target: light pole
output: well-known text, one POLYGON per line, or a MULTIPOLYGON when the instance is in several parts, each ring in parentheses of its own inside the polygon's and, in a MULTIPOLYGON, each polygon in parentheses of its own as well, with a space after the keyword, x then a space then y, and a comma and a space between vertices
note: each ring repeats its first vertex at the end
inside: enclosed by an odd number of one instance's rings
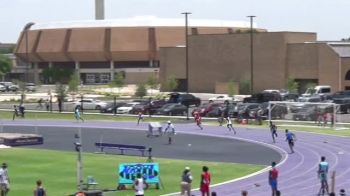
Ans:
POLYGON ((254 56, 253 34, 253 21, 254 17, 257 17, 252 15, 246 17, 250 18, 250 67, 251 75, 250 73, 251 78, 250 91, 251 94, 253 94, 254 79, 252 78, 254 78, 253 73, 254 75, 254 61, 253 54, 254 56))
MULTIPOLYGON (((186 74, 186 92, 188 95, 189 91, 189 71, 188 54, 188 15, 192 13, 189 12, 182 12, 184 13, 180 13, 185 15, 185 47, 186 45, 185 52, 185 58, 186 74)), ((186 104, 187 106, 186 119, 189 120, 189 106, 190 105, 186 104)))
POLYGON ((81 131, 81 127, 79 127, 78 131, 79 132, 75 134, 75 139, 74 146, 75 144, 75 149, 77 152, 78 157, 77 158, 77 184, 78 190, 80 193, 83 189, 83 171, 82 154, 82 146, 81 131))
POLYGON ((29 62, 28 46, 28 31, 31 27, 32 26, 36 23, 32 22, 28 22, 30 23, 27 23, 23 29, 23 31, 25 34, 25 40, 26 38, 25 44, 26 60, 26 66, 25 70, 24 81, 27 82, 28 78, 29 62))

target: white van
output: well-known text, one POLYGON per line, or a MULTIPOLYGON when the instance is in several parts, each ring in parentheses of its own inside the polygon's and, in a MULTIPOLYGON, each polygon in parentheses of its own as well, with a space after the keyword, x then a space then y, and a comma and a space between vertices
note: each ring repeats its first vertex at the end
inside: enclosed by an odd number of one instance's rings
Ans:
POLYGON ((318 85, 320 86, 316 86, 313 88, 308 88, 304 94, 301 95, 305 97, 308 96, 315 95, 326 96, 331 94, 331 86, 327 85, 318 85))

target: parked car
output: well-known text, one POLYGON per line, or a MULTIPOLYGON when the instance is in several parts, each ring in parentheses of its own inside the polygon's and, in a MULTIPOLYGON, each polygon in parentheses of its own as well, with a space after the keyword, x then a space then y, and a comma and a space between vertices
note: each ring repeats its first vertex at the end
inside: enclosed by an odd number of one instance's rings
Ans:
POLYGON ((223 112, 224 112, 224 108, 222 106, 220 107, 216 107, 214 108, 205 115, 208 117, 218 117, 222 116, 223 112))
POLYGON ((0 92, 5 92, 7 90, 5 86, 0 84, 0 92))
POLYGON ((205 103, 200 106, 196 108, 194 108, 192 112, 192 115, 193 117, 195 112, 199 113, 200 116, 206 116, 208 115, 206 114, 215 108, 219 107, 223 104, 215 103, 205 103))
POLYGON ((13 85, 8 86, 8 91, 12 91, 15 92, 19 90, 19 86, 15 84, 11 84, 13 85))
POLYGON ((114 113, 115 110, 116 112, 118 108, 125 105, 127 103, 123 102, 116 102, 115 106, 114 103, 109 103, 106 107, 101 109, 100 112, 103 113, 114 113))
POLYGON ((142 102, 138 104, 133 107, 129 112, 131 114, 138 114, 140 112, 144 114, 148 113, 150 106, 151 105, 147 102, 142 102))
POLYGON ((232 97, 227 96, 229 95, 220 95, 220 96, 209 98, 209 102, 220 103, 227 103, 233 100, 232 97))
POLYGON ((36 91, 36 85, 33 83, 26 83, 25 88, 27 91, 34 92, 36 91))
POLYGON ((346 98, 350 98, 350 90, 346 90, 344 91, 339 91, 335 93, 332 95, 332 99, 337 99, 346 98))
POLYGON ((322 98, 319 96, 313 96, 311 97, 299 97, 298 99, 298 103, 297 101, 294 105, 294 102, 290 107, 289 106, 290 112, 294 113, 298 113, 297 112, 305 107, 307 107, 308 104, 306 103, 313 103, 322 102, 322 98))
POLYGON ((249 116, 251 110, 257 109, 261 106, 260 105, 259 103, 246 103, 238 105, 237 110, 237 114, 238 112, 237 116, 240 118, 250 118, 250 114, 249 116))
POLYGON ((11 82, 0 82, 0 86, 1 85, 5 86, 7 91, 13 91, 14 92, 18 90, 19 88, 19 86, 14 84, 11 82))
POLYGON ((272 101, 282 101, 282 98, 280 94, 275 92, 264 92, 260 93, 254 94, 250 97, 244 98, 243 102, 246 103, 262 103, 272 101))
POLYGON ((297 101, 299 97, 299 94, 297 93, 292 93, 287 90, 283 89, 280 90, 280 95, 283 101, 297 101))
POLYGON ((162 107, 157 110, 156 114, 161 115, 170 115, 168 116, 177 115, 186 115, 187 113, 187 107, 184 105, 177 103, 168 103, 170 104, 166 104, 162 107))
POLYGON ((105 102, 93 99, 82 99, 84 100, 80 100, 74 103, 75 107, 79 105, 82 109, 87 110, 100 110, 104 108, 106 108, 107 104, 107 102, 105 102))
POLYGON ((301 120, 312 121, 316 121, 318 117, 318 113, 315 106, 311 107, 305 107, 299 110, 297 113, 293 114, 293 120, 301 120))
MULTIPOLYGON (((284 116, 288 113, 288 109, 287 106, 281 103, 282 104, 272 104, 270 105, 271 109, 271 119, 284 119, 284 116)), ((251 110, 250 111, 250 117, 254 117, 256 116, 259 109, 263 110, 262 111, 262 119, 268 119, 269 117, 269 103, 262 103, 259 108, 255 108, 251 110)))
POLYGON ((182 104, 186 106, 194 105, 198 107, 201 103, 201 100, 197 97, 193 96, 195 95, 190 94, 174 93, 170 93, 169 95, 170 97, 168 103, 177 103, 182 104))
POLYGON ((128 103, 118 108, 117 111, 118 114, 127 114, 131 111, 133 107, 141 103, 139 102, 130 102, 132 103, 128 103))
POLYGON ((350 97, 344 97, 342 98, 333 98, 333 103, 337 104, 338 106, 339 104, 339 112, 342 113, 349 114, 350 112, 350 97))

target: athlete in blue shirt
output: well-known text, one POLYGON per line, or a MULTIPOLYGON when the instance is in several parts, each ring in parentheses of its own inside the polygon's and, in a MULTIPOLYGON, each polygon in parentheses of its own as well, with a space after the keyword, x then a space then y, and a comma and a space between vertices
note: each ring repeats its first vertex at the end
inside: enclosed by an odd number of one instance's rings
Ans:
POLYGON ((291 151, 291 153, 294 153, 293 146, 294 148, 294 143, 296 139, 296 138, 295 134, 288 131, 288 129, 285 130, 286 136, 286 140, 288 143, 289 147, 291 151))
POLYGON ((321 158, 321 162, 319 164, 318 175, 321 183, 321 187, 319 193, 322 194, 329 193, 328 190, 328 184, 327 177, 329 166, 328 162, 324 161, 327 159, 323 156, 321 158))

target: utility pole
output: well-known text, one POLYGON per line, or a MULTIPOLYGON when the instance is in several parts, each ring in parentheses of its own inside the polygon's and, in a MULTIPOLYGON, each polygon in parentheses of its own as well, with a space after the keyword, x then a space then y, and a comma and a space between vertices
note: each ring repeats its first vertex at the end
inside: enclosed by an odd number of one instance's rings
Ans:
MULTIPOLYGON (((185 46, 186 44, 185 53, 186 53, 185 56, 186 75, 186 92, 188 95, 189 91, 189 70, 188 53, 188 15, 192 14, 189 12, 182 12, 184 13, 180 13, 185 15, 185 46)), ((186 119, 189 120, 189 106, 190 105, 186 104, 187 106, 186 119)))
POLYGON ((253 36, 253 19, 257 16, 250 15, 252 16, 248 16, 246 17, 250 18, 250 68, 251 74, 250 72, 251 79, 250 84, 251 82, 250 87, 250 93, 253 94, 254 90, 253 85, 254 87, 254 53, 253 36))

